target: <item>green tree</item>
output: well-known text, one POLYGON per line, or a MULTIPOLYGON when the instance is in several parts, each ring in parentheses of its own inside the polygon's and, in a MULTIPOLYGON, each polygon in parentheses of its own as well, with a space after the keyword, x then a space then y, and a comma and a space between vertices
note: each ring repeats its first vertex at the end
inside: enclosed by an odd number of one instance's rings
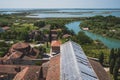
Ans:
POLYGON ((45 26, 45 22, 43 21, 38 21, 40 22, 36 22, 35 21, 34 26, 40 27, 40 28, 45 26))
POLYGON ((1 27, 8 26, 8 22, 0 22, 0 25, 1 27))
POLYGON ((111 59, 110 63, 110 67, 109 71, 110 69, 110 74, 113 74, 114 64, 115 66, 115 60, 113 59, 111 59))
POLYGON ((78 35, 77 35, 75 40, 77 40, 75 41, 81 44, 85 44, 92 43, 94 41, 91 39, 87 36, 86 36, 84 32, 79 32, 78 35))
POLYGON ((118 48, 117 54, 117 58, 118 56, 120 59, 120 48, 118 48))
POLYGON ((102 65, 103 65, 104 59, 104 53, 102 51, 99 56, 99 61, 101 64, 102 65))
POLYGON ((111 61, 113 58, 114 60, 115 55, 114 52, 114 48, 112 48, 110 52, 109 59, 109 65, 111 61))
POLYGON ((114 80, 119 80, 117 79, 118 75, 118 69, 116 65, 113 71, 113 76, 114 80))
POLYGON ((114 80, 119 80, 117 79, 118 75, 118 71, 120 67, 120 58, 117 58, 114 69, 113 70, 113 74, 114 80))
POLYGON ((49 37, 49 41, 51 44, 52 38, 51 28, 50 26, 49 37))

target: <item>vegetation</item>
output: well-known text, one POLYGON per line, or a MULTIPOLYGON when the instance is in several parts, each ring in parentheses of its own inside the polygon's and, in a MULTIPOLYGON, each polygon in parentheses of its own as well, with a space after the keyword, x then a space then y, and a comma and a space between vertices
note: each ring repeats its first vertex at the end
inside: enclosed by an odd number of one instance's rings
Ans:
POLYGON ((99 56, 99 61, 101 64, 102 65, 103 65, 104 59, 104 53, 102 51, 99 56))
POLYGON ((110 68, 110 73, 114 75, 113 76, 114 80, 119 80, 118 76, 120 76, 119 74, 120 64, 120 48, 116 49, 111 49, 110 58, 109 56, 110 68))
POLYGON ((6 41, 1 41, 0 44, 0 57, 4 57, 2 56, 6 55, 4 54, 8 52, 9 48, 11 45, 12 44, 6 43, 4 42, 6 41))
POLYGON ((35 21, 34 26, 36 26, 40 28, 45 26, 45 22, 43 21, 38 21, 40 22, 36 22, 35 21))
POLYGON ((113 73, 114 80, 118 80, 118 77, 120 65, 120 58, 117 58, 114 68, 113 73))
POLYGON ((0 33, 0 38, 4 40, 26 40, 30 31, 37 29, 37 28, 33 26, 30 24, 22 24, 20 25, 12 25, 10 28, 10 30, 0 33))
POLYGON ((110 73, 113 74, 114 64, 115 66, 115 60, 113 59, 111 59, 110 64, 110 73))
POLYGON ((82 47, 87 56, 95 58, 100 59, 100 63, 104 65, 108 65, 109 58, 108 54, 109 56, 109 50, 105 45, 104 47, 104 43, 103 45, 99 40, 93 40, 95 41, 91 40, 88 36, 86 36, 84 32, 79 32, 78 34, 73 36, 71 39, 76 42, 80 44, 82 47))
POLYGON ((93 40, 89 38, 89 37, 84 34, 84 32, 80 32, 72 39, 76 42, 82 44, 90 44, 94 41, 93 40))
MULTIPOLYGON (((58 32, 58 39, 62 39, 62 37, 63 35, 68 33, 69 34, 73 35, 74 33, 75 32, 68 30, 64 25, 69 22, 74 21, 79 19, 63 19, 65 18, 58 19, 54 18, 56 19, 43 19, 31 18, 27 18, 23 16, 27 14, 26 13, 22 16, 21 14, 15 15, 17 14, 5 15, 0 15, 1 19, 0 17, 0 26, 1 28, 5 26, 7 26, 11 28, 8 30, 3 31, 5 32, 0 32, 0 39, 6 42, 9 41, 13 41, 13 43, 15 43, 21 41, 26 42, 39 43, 40 41, 44 41, 48 43, 48 38, 45 37, 45 35, 50 34, 50 29, 61 29, 62 31, 63 32, 58 32), (41 28, 45 28, 43 27, 49 24, 50 26, 51 24, 50 28, 44 29, 41 28), (33 31, 38 31, 38 33, 36 34, 37 33, 33 31)), ((7 50, 11 47, 9 46, 5 46, 5 44, 3 45, 0 43, 1 44, 0 49, 0 56, 6 55, 4 54, 9 51, 7 50)), ((45 53, 46 52, 50 52, 50 47, 48 46, 44 46, 41 48, 39 48, 41 54, 45 53)), ((41 58, 41 55, 40 56, 41 58)))
POLYGON ((94 16, 96 17, 91 17, 86 20, 83 21, 80 26, 83 27, 87 27, 90 29, 88 30, 94 33, 100 34, 107 37, 112 37, 120 40, 120 18, 119 17, 109 16, 105 17, 101 16, 94 16))
MULTIPOLYGON (((25 18, 21 14, 17 15, 0 15, 0 27, 9 26, 10 28, 11 29, 0 33, 0 39, 3 40, 4 40, 4 42, 0 42, 0 56, 4 56, 4 55, 8 50, 11 44, 6 43, 7 40, 15 42, 20 41, 24 41, 29 42, 38 43, 41 41, 45 41, 45 44, 42 46, 36 48, 39 49, 40 53, 39 58, 42 58, 44 53, 49 53, 50 51, 50 43, 52 39, 51 38, 51 30, 55 29, 59 29, 61 30, 57 32, 58 38, 60 40, 63 42, 65 42, 69 40, 72 40, 80 44, 88 57, 93 57, 99 59, 99 62, 104 66, 110 66, 110 72, 113 76, 115 80, 119 79, 120 57, 120 49, 111 49, 111 51, 102 43, 98 40, 92 40, 87 36, 86 36, 84 32, 80 32, 76 35, 73 31, 66 28, 65 24, 66 24, 72 21, 78 21, 82 19, 78 18, 63 18, 45 19, 29 18, 25 18), (68 38, 63 38, 63 34, 64 36, 65 34, 69 34, 71 36, 68 38), (40 33, 33 33, 31 37, 30 33, 37 31, 40 33), (46 24, 47 25, 50 25, 50 27, 45 29, 46 24), (46 37, 45 36, 45 35, 49 35, 48 38, 46 37), (36 34, 38 35, 35 35, 36 34), (43 39, 44 38, 46 39, 43 39)), ((103 35, 104 36, 112 37, 118 39, 120 39, 120 18, 118 18, 111 16, 104 17, 102 16, 94 16, 96 17, 92 17, 88 18, 82 22, 80 26, 83 27, 88 27, 90 30, 92 32, 103 35)), ((36 62, 36 65, 41 65, 41 62, 36 62)), ((27 13, 23 14, 26 15, 27 13)))

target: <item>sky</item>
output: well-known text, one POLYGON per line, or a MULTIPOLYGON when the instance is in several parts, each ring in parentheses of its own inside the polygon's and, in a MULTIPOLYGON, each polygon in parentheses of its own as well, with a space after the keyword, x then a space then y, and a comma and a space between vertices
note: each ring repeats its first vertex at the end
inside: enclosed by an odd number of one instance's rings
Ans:
POLYGON ((120 0, 0 0, 0 8, 120 8, 120 0))

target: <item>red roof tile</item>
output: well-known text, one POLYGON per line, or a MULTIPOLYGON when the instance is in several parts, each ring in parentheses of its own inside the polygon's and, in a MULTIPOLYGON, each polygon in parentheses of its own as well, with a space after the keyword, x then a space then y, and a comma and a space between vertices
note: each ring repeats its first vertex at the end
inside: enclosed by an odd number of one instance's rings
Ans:
POLYGON ((51 44, 52 47, 55 46, 59 47, 61 44, 61 42, 56 40, 52 41, 51 44))
MULTIPOLYGON (((17 74, 17 71, 14 69, 20 66, 14 65, 0 65, 0 73, 4 73, 13 74, 17 74)), ((25 67, 21 66, 22 69, 25 67)))
POLYGON ((24 59, 28 59, 26 60, 30 59, 28 60, 33 59, 37 58, 37 57, 39 54, 39 50, 32 48, 28 43, 20 42, 21 43, 17 43, 12 46, 9 50, 9 51, 3 58, 3 60, 8 61, 6 60, 13 59, 19 59, 17 58, 24 59))
POLYGON ((29 67, 23 78, 23 80, 39 80, 40 76, 40 71, 41 67, 39 66, 29 66, 29 67))
POLYGON ((14 44, 12 47, 12 48, 17 49, 22 49, 26 48, 30 46, 28 43, 21 42, 14 44))
POLYGON ((46 80, 60 80, 60 55, 57 55, 51 58, 48 70, 46 80))
POLYGON ((49 65, 49 61, 44 63, 43 62, 42 66, 43 78, 46 78, 47 77, 47 73, 49 65))
POLYGON ((30 67, 26 67, 26 68, 21 71, 22 72, 17 73, 13 80, 23 80, 24 77, 29 68, 30 67))

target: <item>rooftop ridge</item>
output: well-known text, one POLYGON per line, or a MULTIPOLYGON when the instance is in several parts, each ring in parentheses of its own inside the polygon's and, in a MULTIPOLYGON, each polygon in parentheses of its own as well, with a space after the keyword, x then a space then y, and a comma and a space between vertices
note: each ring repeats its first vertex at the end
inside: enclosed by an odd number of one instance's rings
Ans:
POLYGON ((61 45, 61 50, 60 65, 60 80, 82 80, 84 79, 89 80, 87 79, 94 80, 99 80, 93 68, 92 67, 92 66, 89 61, 87 57, 83 51, 80 45, 72 41, 69 41, 61 45))
MULTIPOLYGON (((91 64, 89 60, 88 59, 88 58, 85 54, 83 50, 80 45, 79 45, 76 43, 72 41, 70 41, 71 43, 72 44, 72 43, 75 44, 80 47, 80 48, 84 54, 86 58, 89 63, 89 65, 92 69, 92 70, 96 76, 98 79, 98 77, 91 64)), ((72 47, 73 47, 74 46, 72 46, 72 47)), ((75 57, 76 57, 76 56, 75 55, 75 57)))
MULTIPOLYGON (((78 72, 79 70, 79 69, 76 58, 73 48, 72 43, 75 43, 73 41, 69 41, 70 46, 71 44, 72 52, 74 54, 72 54, 74 58, 74 62, 76 63, 76 68, 78 72)), ((80 71, 78 74, 81 75, 80 71)), ((82 80, 81 76, 80 79, 81 80, 82 80)))

